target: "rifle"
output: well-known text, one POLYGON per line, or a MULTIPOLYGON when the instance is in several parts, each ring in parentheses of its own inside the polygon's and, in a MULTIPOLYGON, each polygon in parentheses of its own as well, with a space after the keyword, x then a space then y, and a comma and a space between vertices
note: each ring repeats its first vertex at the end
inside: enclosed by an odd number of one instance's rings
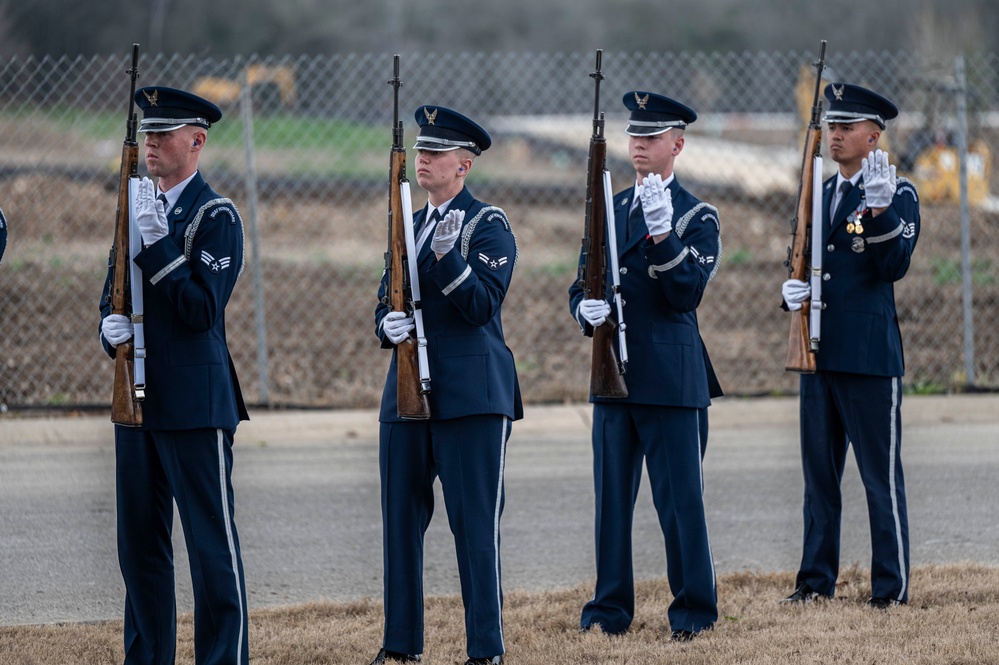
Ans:
POLYGON ((388 224, 388 246, 385 256, 385 267, 388 283, 386 302, 392 310, 412 312, 416 326, 416 338, 408 337, 396 345, 397 359, 397 412, 400 418, 422 420, 430 418, 428 395, 430 391, 430 380, 417 273, 411 197, 406 172, 406 152, 403 142, 403 123, 399 120, 400 56, 394 55, 394 77, 388 82, 394 89, 393 141, 390 156, 390 178, 388 224))
POLYGON ((135 330, 133 338, 119 344, 116 348, 111 418, 114 423, 127 426, 140 426, 142 422, 141 402, 144 398, 144 344, 142 337, 141 281, 133 277, 132 270, 132 245, 138 242, 137 233, 130 233, 131 215, 131 187, 138 178, 137 118, 134 109, 134 97, 138 72, 138 44, 133 44, 131 68, 127 72, 130 78, 130 87, 126 134, 123 144, 119 180, 114 242, 112 246, 111 313, 130 316, 135 330), (136 300, 140 304, 136 312, 136 300))
POLYGON ((590 391, 593 396, 614 398, 627 397, 628 391, 623 376, 626 372, 627 354, 624 333, 623 312, 618 280, 616 240, 609 173, 606 168, 606 141, 604 135, 604 115, 599 109, 600 81, 604 78, 601 71, 602 49, 596 50, 596 68, 590 75, 595 81, 595 97, 593 125, 588 157, 584 236, 582 240, 582 269, 577 283, 587 299, 604 299, 607 291, 608 255, 611 263, 612 291, 618 314, 618 324, 609 318, 602 324, 594 328, 590 380, 590 391), (615 332, 617 337, 620 354, 615 348, 615 332))
POLYGON ((819 95, 827 41, 821 40, 819 60, 814 65, 817 70, 810 121, 806 135, 794 217, 791 221, 792 244, 788 249, 788 256, 785 262, 790 278, 804 281, 809 278, 812 289, 812 298, 802 304, 802 308, 791 312, 791 322, 785 366, 785 370, 813 374, 816 369, 816 354, 818 350, 821 312, 823 305, 821 301, 822 214, 821 203, 822 158, 820 153, 821 143, 821 103, 819 95))

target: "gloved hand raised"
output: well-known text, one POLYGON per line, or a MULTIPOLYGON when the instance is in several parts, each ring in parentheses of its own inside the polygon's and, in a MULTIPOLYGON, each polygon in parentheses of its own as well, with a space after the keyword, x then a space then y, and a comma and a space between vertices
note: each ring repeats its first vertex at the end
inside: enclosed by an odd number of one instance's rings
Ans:
POLYGON ((673 209, 671 199, 671 192, 663 187, 661 175, 653 173, 643 179, 643 189, 640 196, 643 214, 650 233, 653 236, 669 233, 672 228, 673 209))
POLYGON ((163 204, 156 196, 154 183, 147 177, 143 177, 138 184, 135 208, 136 220, 143 242, 147 246, 151 245, 168 234, 168 224, 163 204))
POLYGON ((606 300, 584 299, 579 306, 579 313, 591 326, 596 327, 604 323, 611 310, 610 304, 606 300))
POLYGON ((129 317, 119 314, 110 314, 102 320, 101 328, 103 336, 113 348, 133 337, 133 325, 129 317))
POLYGON ((409 336, 409 332, 414 329, 415 326, 413 317, 404 312, 394 311, 389 311, 383 319, 382 323, 383 329, 386 335, 393 344, 397 345, 409 336))
POLYGON ((787 279, 782 286, 782 296, 790 311, 796 311, 801 309, 803 302, 811 297, 811 290, 810 286, 807 282, 795 279, 787 279))
POLYGON ((862 159, 862 172, 866 202, 868 208, 886 208, 890 206, 897 187, 896 178, 896 167, 889 164, 888 153, 878 149, 862 159))
POLYGON ((439 259, 449 252, 453 247, 460 233, 465 214, 464 210, 449 210, 441 221, 437 225, 431 243, 431 248, 439 259))

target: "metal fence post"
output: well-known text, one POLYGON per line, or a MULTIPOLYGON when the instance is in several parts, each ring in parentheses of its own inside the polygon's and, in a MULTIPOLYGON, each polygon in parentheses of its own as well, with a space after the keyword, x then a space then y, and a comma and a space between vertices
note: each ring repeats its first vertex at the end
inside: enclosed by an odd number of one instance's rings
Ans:
POLYGON ((967 106, 965 66, 963 55, 958 55, 955 62, 957 115, 958 131, 960 212, 962 275, 962 298, 964 345, 964 360, 967 385, 972 387, 976 385, 973 315, 973 305, 970 230, 970 211, 969 207, 967 167, 968 156, 967 119, 967 106))
POLYGON ((257 209, 257 177, 255 163, 252 105, 252 93, 247 74, 248 66, 244 66, 240 74, 240 98, 245 154, 245 179, 252 252, 252 267, 255 309, 255 314, 259 392, 259 402, 265 405, 269 404, 268 355, 266 327, 266 321, 260 253, 260 240, 257 209))

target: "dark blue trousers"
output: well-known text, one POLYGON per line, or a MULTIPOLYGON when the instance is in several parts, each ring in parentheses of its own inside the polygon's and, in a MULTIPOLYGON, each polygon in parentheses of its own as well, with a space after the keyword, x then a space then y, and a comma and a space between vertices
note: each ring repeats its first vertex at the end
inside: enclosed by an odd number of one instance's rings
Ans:
POLYGON ((670 629, 697 632, 712 626, 718 617, 714 568, 706 524, 703 497, 702 459, 707 441, 707 410, 643 405, 595 403, 592 442, 594 454, 594 481, 596 500, 596 555, 597 581, 593 598, 584 606, 580 621, 582 629, 599 624, 604 632, 615 634, 627 632, 634 615, 634 582, 632 556, 632 529, 634 508, 641 480, 643 460, 647 467, 654 502, 665 541, 667 560, 667 576, 674 598, 668 609, 670 629))
POLYGON ((176 431, 143 431, 116 425, 117 528, 119 561, 125 585, 124 638, 125 665, 171 665, 175 662, 176 616, 174 567, 172 541, 173 507, 176 501, 188 551, 194 592, 195 662, 199 665, 248 665, 248 621, 243 569, 234 518, 234 500, 231 482, 233 430, 207 429, 176 431))
POLYGON ((424 652, 423 574, 424 536, 434 511, 434 479, 440 477, 446 511, 456 550, 462 598, 464 604, 467 653, 472 658, 488 658, 505 653, 501 611, 500 520, 504 505, 504 471, 506 444, 512 427, 509 418, 497 415, 482 415, 446 420, 381 423, 379 456, 382 504, 385 624, 383 648, 412 655, 424 652))
POLYGON ((841 484, 848 447, 852 444, 867 499, 872 545, 872 596, 908 602, 909 553, 908 528, 904 481, 900 453, 902 392, 899 378, 831 372, 819 372, 812 375, 802 375, 800 383, 800 411, 801 445, 804 479, 804 539, 802 560, 796 584, 805 583, 824 595, 833 596, 838 575, 842 505, 841 484))

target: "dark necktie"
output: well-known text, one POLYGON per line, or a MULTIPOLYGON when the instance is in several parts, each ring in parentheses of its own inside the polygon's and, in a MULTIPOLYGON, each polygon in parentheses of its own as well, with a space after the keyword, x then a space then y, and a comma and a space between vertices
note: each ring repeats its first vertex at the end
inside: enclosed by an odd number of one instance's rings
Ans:
POLYGON ((168 212, 168 203, 165 194, 161 193, 156 197, 158 201, 162 202, 163 207, 165 212, 168 212))
POLYGON ((417 245, 417 252, 421 250, 423 245, 420 241, 425 231, 434 223, 440 221, 441 217, 437 208, 434 208, 431 214, 425 217, 418 229, 415 237, 417 245))
POLYGON ((840 185, 837 194, 833 197, 831 210, 830 211, 830 220, 835 221, 835 215, 840 203, 844 200, 847 195, 852 189, 853 185, 849 180, 845 180, 840 185))
POLYGON ((640 202, 636 202, 629 215, 627 223, 627 227, 628 239, 639 234, 643 236, 647 235, 647 230, 640 202))

